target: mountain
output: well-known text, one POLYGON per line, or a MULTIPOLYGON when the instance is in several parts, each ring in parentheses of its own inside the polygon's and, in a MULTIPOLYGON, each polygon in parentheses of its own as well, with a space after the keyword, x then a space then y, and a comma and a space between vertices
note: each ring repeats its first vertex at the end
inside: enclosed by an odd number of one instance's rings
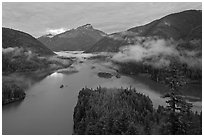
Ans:
POLYGON ((114 33, 116 34, 112 34, 107 36, 103 38, 97 42, 91 47, 87 50, 84 52, 117 52, 120 47, 124 45, 126 45, 129 43, 122 37, 121 37, 119 33, 114 33))
POLYGON ((21 47, 27 50, 29 50, 39 55, 54 55, 54 53, 44 45, 36 39, 30 35, 26 33, 16 30, 8 28, 4 28, 3 26, 2 31, 2 47, 5 48, 13 47, 17 47, 21 48, 21 47))
POLYGON ((202 11, 198 10, 189 10, 185 11, 178 13, 171 14, 160 19, 152 22, 143 26, 135 27, 128 30, 139 34, 141 36, 160 36, 164 38, 183 39, 193 39, 202 38, 202 11))
POLYGON ((52 49, 48 46, 46 45, 50 45, 51 41, 51 38, 55 36, 51 34, 47 34, 42 36, 36 39, 39 39, 37 40, 44 44, 47 48, 52 49))
POLYGON ((115 33, 108 35, 100 40, 85 52, 102 52, 106 51, 115 52, 119 51, 119 48, 122 46, 133 44, 135 40, 139 38, 143 39, 145 37, 158 37, 166 39, 171 38, 177 40, 181 39, 186 40, 201 39, 202 37, 202 11, 200 10, 189 10, 185 11, 168 15, 160 19, 153 21, 152 22, 145 25, 132 28, 131 28, 126 31, 115 33))
POLYGON ((93 28, 91 24, 87 24, 74 29, 72 29, 63 33, 56 35, 52 37, 46 35, 38 38, 39 42, 40 41, 52 50, 56 51, 71 50, 86 50, 89 48, 106 35, 104 32, 98 30, 93 28))

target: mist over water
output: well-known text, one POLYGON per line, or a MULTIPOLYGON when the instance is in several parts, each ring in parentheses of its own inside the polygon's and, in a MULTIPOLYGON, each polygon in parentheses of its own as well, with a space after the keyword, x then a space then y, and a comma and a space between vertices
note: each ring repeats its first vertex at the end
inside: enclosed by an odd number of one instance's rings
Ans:
MULTIPOLYGON (((121 88, 130 87, 135 88, 139 92, 149 96, 152 101, 155 108, 159 105, 166 105, 165 100, 161 96, 167 89, 167 87, 140 75, 136 77, 132 78, 128 76, 123 75, 119 78, 115 77, 117 67, 110 62, 98 60, 88 59, 86 58, 95 56, 97 55, 92 54, 85 54, 81 52, 58 52, 57 54, 64 57, 76 57, 75 62, 72 66, 78 71, 72 72, 70 69, 70 73, 59 72, 55 72, 42 80, 31 86, 26 92, 26 98, 22 102, 18 102, 3 106, 2 115, 2 128, 3 134, 49 134, 47 135, 55 134, 53 135, 61 134, 65 135, 68 134, 72 134, 73 126, 73 116, 74 108, 77 102, 78 93, 82 88, 86 87, 91 88, 95 88, 98 86, 110 88, 121 88), (98 77, 98 72, 105 72, 109 73, 113 75, 113 77, 107 79, 98 77), (65 87, 60 88, 61 84, 65 87)), ((202 102, 201 101, 197 101, 192 104, 194 105, 193 110, 197 110, 200 111, 202 102)))
POLYGON ((194 48, 196 47, 201 47, 202 44, 200 40, 193 40, 189 42, 191 43, 185 43, 184 41, 180 40, 181 41, 176 41, 172 39, 164 39, 152 37, 139 37, 134 39, 134 44, 123 47, 119 50, 121 51, 115 55, 114 55, 112 59, 119 62, 143 62, 143 64, 150 65, 156 68, 159 68, 168 67, 172 61, 173 60, 185 64, 190 68, 193 68, 201 70, 202 68, 202 52, 203 51, 198 48, 194 48), (183 46, 195 47, 192 49, 193 48, 188 49, 180 48, 183 46))

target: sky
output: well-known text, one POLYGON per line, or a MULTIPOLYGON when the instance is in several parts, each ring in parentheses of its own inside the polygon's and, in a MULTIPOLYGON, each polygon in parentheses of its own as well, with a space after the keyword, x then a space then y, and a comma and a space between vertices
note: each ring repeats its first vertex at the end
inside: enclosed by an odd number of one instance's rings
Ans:
POLYGON ((74 2, 46 3, 39 2, 33 3, 29 2, 25 3, 20 2, 16 3, 7 2, 3 2, 2 7, 2 26, 19 30, 23 31, 30 34, 35 37, 39 37, 48 33, 56 34, 71 29, 76 28, 85 24, 91 24, 95 28, 103 31, 109 34, 115 32, 124 31, 132 27, 143 25, 152 21, 160 18, 165 16, 169 14, 191 9, 202 9, 202 3, 198 2, 192 3, 193 2, 181 3, 175 2, 169 3, 143 2, 132 2, 124 3, 120 2, 104 3, 99 2, 93 3, 83 2, 72 3, 74 2))

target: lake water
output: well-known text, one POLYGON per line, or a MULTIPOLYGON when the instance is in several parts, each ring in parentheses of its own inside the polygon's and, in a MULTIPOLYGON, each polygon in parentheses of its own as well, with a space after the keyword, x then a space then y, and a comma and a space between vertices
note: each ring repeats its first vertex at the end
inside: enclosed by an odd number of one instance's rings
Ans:
MULTIPOLYGON (((157 107, 159 105, 165 105, 165 100, 159 96, 166 90, 166 87, 151 80, 150 80, 143 76, 139 76, 133 79, 133 78, 123 75, 119 78, 113 77, 109 79, 102 78, 98 77, 97 72, 109 72, 113 74, 116 74, 115 70, 111 68, 113 65, 109 62, 102 62, 94 60, 85 60, 81 56, 76 57, 80 59, 72 65, 76 71, 69 73, 60 73, 56 72, 48 76, 42 80, 32 86, 27 90, 27 94, 26 98, 22 101, 3 106, 2 115, 2 134, 24 134, 41 135, 48 134, 46 135, 56 134, 72 134, 73 124, 73 119, 72 119, 74 108, 77 102, 78 92, 84 87, 95 88, 99 85, 103 87, 135 87, 137 91, 145 94, 149 96, 153 103, 154 107, 157 107), (64 87, 60 88, 63 83, 64 87)), ((202 106, 201 100, 197 102, 194 102, 193 110, 201 110, 202 106)), ((77 55, 78 53, 63 52, 63 56, 71 56, 71 54, 77 55)), ((91 55, 85 55, 85 57, 89 57, 91 55)))

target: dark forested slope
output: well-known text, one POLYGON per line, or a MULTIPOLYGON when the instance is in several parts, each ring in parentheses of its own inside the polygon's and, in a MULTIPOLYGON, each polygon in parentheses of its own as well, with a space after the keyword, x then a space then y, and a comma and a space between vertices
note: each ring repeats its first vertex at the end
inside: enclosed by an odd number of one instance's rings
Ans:
POLYGON ((2 47, 5 49, 10 47, 14 47, 23 48, 37 54, 42 55, 54 55, 54 53, 48 48, 36 39, 30 35, 24 32, 12 29, 6 28, 2 28, 2 47))
POLYGON ((78 100, 77 104, 74 110, 74 133, 72 134, 77 134, 81 135, 85 134, 100 135, 126 135, 157 134, 202 134, 202 124, 201 115, 194 113, 190 111, 174 112, 175 115, 179 118, 179 122, 173 121, 178 119, 171 118, 172 112, 167 108, 159 106, 158 109, 154 109, 151 100, 146 96, 135 91, 135 89, 108 89, 99 87, 95 90, 86 88, 81 90, 79 93, 78 100))
POLYGON ((201 39, 202 37, 202 11, 198 10, 188 10, 182 12, 171 14, 160 19, 154 21, 150 23, 143 26, 140 26, 129 29, 128 31, 131 31, 136 33, 141 36, 159 36, 164 38, 183 39, 201 39))
POLYGON ((103 51, 118 52, 120 48, 120 47, 135 44, 138 40, 138 38, 143 37, 157 37, 163 39, 171 39, 178 40, 183 39, 181 40, 187 41, 197 39, 202 39, 202 11, 198 10, 189 10, 185 11, 168 15, 160 19, 155 20, 145 25, 132 28, 128 29, 127 31, 115 33, 111 34, 106 37, 105 37, 100 40, 89 49, 85 52, 105 52, 103 51))

